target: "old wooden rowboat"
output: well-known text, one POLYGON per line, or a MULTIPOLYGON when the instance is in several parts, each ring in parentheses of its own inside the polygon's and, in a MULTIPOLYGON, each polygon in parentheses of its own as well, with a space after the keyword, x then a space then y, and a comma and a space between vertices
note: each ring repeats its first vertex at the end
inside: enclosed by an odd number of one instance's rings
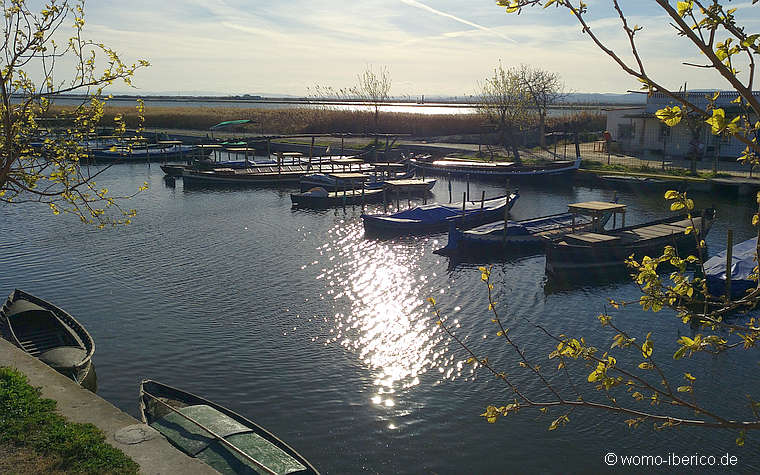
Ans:
POLYGON ((68 313, 54 305, 30 294, 16 289, 11 294, 0 309, 0 329, 4 338, 8 340, 29 354, 37 358, 80 384, 93 372, 91 360, 95 349, 93 339, 84 327, 68 313))
POLYGON ((268 474, 318 474, 317 470, 297 451, 268 431, 250 420, 226 408, 198 396, 152 380, 143 380, 140 385, 140 408, 142 420, 165 436, 170 442, 184 452, 203 461, 220 473, 231 474, 263 473, 268 474))

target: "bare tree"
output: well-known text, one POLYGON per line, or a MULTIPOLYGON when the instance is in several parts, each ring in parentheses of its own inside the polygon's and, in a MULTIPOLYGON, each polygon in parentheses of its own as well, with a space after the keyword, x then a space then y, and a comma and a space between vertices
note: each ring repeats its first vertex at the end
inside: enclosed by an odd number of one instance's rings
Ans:
POLYGON ((536 109, 538 120, 538 130, 541 147, 546 147, 545 129, 546 119, 549 106, 557 103, 565 94, 564 89, 564 85, 559 74, 523 64, 516 71, 524 87, 527 88, 532 106, 536 109))
POLYGON ((518 141, 522 132, 535 122, 535 112, 531 110, 532 100, 518 69, 512 68, 505 69, 500 62, 493 70, 493 75, 487 78, 479 85, 478 102, 478 110, 488 123, 496 127, 501 143, 507 150, 511 148, 514 159, 517 163, 521 161, 518 148, 518 141))
POLYGON ((377 74, 369 65, 362 74, 357 75, 357 84, 349 89, 349 92, 352 96, 370 104, 374 110, 374 134, 379 133, 379 125, 380 109, 381 105, 389 100, 389 95, 391 84, 391 78, 387 67, 383 66, 377 74))

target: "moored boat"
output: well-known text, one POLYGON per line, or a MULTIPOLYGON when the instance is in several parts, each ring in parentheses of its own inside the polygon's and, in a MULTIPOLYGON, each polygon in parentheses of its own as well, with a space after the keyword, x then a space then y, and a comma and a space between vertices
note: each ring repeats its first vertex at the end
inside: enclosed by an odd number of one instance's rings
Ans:
POLYGON ((201 460, 222 474, 263 473, 286 474, 318 474, 317 470, 298 452, 273 434, 252 421, 222 406, 188 392, 151 380, 143 380, 140 385, 140 411, 143 422, 160 432, 175 446, 187 454, 201 460))
POLYGON ((744 297, 749 289, 757 288, 758 282, 755 273, 757 254, 757 236, 732 246, 730 270, 727 269, 727 249, 721 252, 704 262, 704 269, 708 292, 714 297, 726 296, 726 280, 730 275, 730 297, 735 300, 744 297))
POLYGON ((625 208, 624 204, 595 202, 574 203, 568 206, 569 212, 517 221, 508 221, 505 231, 505 221, 502 220, 486 224, 467 230, 454 227, 450 229, 447 245, 435 253, 449 255, 482 254, 503 254, 511 251, 522 252, 529 248, 541 250, 552 241, 560 238, 569 233, 584 231, 601 232, 613 214, 613 210, 625 208))
POLYGON ((383 197, 383 189, 378 189, 368 190, 363 188, 355 189, 351 189, 335 192, 329 192, 319 186, 305 192, 290 194, 293 207, 298 208, 326 208, 334 206, 348 205, 352 205, 382 201, 383 197))
POLYGON ((98 161, 153 161, 176 160, 185 160, 189 157, 204 155, 211 152, 204 150, 192 145, 176 145, 162 146, 136 146, 131 148, 118 146, 107 149, 89 150, 89 158, 98 161))
POLYGON ((692 214, 695 233, 685 234, 687 227, 692 226, 692 221, 684 214, 599 233, 586 232, 569 234, 559 241, 551 243, 547 248, 546 271, 548 275, 583 275, 620 272, 626 270, 625 260, 630 256, 640 259, 647 255, 653 257, 661 255, 666 245, 672 245, 681 253, 693 251, 696 246, 696 240, 704 238, 709 231, 715 216, 715 209, 707 209, 702 212, 696 211, 692 214))
POLYGON ((415 159, 409 159, 409 164, 417 169, 422 169, 434 173, 446 174, 453 176, 467 176, 504 179, 515 178, 543 177, 566 174, 576 171, 580 166, 581 158, 579 157, 574 160, 558 160, 536 165, 525 165, 512 162, 487 162, 459 159, 450 159, 436 160, 431 162, 415 159))
POLYGON ((84 327, 67 312, 52 304, 16 288, 0 308, 0 327, 3 337, 30 355, 35 357, 79 384, 83 384, 90 374, 94 374, 91 360, 95 349, 93 339, 84 327))
POLYGON ((512 194, 482 201, 467 201, 460 204, 446 205, 435 203, 418 206, 392 214, 362 214, 365 231, 370 234, 389 235, 422 234, 445 232, 453 222, 464 228, 472 227, 502 218, 507 210, 511 209, 518 197, 519 193, 512 194))

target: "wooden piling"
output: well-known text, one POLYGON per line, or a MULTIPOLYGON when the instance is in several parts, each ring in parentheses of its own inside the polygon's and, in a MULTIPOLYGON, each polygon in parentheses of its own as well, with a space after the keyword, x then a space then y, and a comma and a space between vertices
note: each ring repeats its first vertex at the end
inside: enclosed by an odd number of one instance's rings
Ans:
POLYGON ((481 210, 485 209, 484 208, 485 190, 482 190, 481 199, 481 210))
POLYGON ((448 184, 449 200, 450 205, 452 202, 452 190, 451 177, 451 173, 449 173, 448 176, 448 184))
MULTIPOLYGON (((726 277, 726 301, 731 301, 731 280, 732 266, 733 238, 733 230, 730 228, 727 232, 727 241, 726 264, 726 269, 725 273, 726 277)), ((701 227, 704 227, 704 221, 703 219, 701 227)))
POLYGON ((387 192, 387 190, 385 186, 383 186, 383 199, 384 209, 384 213, 387 213, 388 211, 387 192))
POLYGON ((463 192, 462 210, 462 214, 461 223, 464 228, 465 223, 466 213, 466 202, 467 204, 466 197, 466 192, 463 192))

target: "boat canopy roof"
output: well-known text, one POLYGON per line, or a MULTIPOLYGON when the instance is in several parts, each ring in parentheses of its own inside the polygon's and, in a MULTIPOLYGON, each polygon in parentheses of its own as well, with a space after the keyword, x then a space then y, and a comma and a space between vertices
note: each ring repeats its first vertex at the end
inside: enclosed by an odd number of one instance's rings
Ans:
POLYGON ((221 122, 217 124, 210 127, 210 130, 214 130, 223 128, 236 125, 240 125, 244 124, 249 123, 252 121, 249 119, 243 119, 239 120, 233 120, 221 122))

